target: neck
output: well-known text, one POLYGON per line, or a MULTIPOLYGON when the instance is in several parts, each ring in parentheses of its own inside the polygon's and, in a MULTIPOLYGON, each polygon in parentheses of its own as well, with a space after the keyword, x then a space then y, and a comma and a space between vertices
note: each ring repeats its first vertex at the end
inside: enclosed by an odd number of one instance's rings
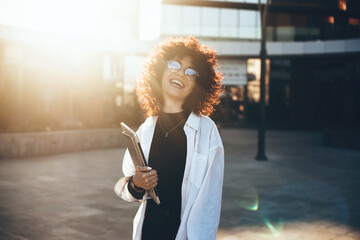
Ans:
POLYGON ((164 99, 164 103, 163 106, 162 111, 166 113, 174 113, 181 112, 183 111, 182 106, 182 102, 176 101, 169 99, 164 99))

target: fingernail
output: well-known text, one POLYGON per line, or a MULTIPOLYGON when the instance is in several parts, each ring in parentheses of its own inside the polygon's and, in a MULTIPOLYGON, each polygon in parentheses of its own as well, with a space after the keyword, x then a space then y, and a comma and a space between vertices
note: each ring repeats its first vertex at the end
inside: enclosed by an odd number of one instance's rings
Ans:
POLYGON ((148 166, 149 167, 146 167, 147 170, 151 170, 152 168, 148 166))

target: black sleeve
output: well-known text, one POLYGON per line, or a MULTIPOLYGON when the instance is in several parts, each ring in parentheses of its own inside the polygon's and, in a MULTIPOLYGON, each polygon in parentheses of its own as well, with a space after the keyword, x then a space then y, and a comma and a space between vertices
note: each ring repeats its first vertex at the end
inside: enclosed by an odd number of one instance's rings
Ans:
POLYGON ((142 199, 143 195, 145 194, 145 190, 141 192, 138 192, 133 189, 130 183, 131 180, 132 182, 132 179, 130 179, 128 183, 128 190, 134 198, 138 199, 142 199))

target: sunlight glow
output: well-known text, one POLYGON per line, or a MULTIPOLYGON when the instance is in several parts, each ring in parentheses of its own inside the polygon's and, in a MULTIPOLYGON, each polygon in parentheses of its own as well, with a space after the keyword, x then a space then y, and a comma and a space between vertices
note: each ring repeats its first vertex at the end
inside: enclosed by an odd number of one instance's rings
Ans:
POLYGON ((350 240, 355 239, 360 239, 360 231, 354 227, 350 227, 346 225, 335 222, 323 220, 317 220, 313 221, 304 221, 286 222, 286 229, 283 229, 283 226, 278 225, 274 226, 274 224, 269 222, 267 226, 253 225, 244 223, 238 227, 232 228, 228 228, 220 227, 217 234, 217 239, 222 240, 255 239, 253 240, 264 239, 282 239, 286 240, 293 239, 346 239, 350 240), (319 229, 323 229, 325 231, 319 231, 319 229))
POLYGON ((161 13, 161 0, 141 0, 140 3, 140 8, 139 31, 140 39, 145 40, 153 40, 159 36, 161 31, 160 27, 161 13))
POLYGON ((50 32, 63 33, 75 36, 88 36, 97 34, 98 29, 99 27, 98 22, 100 15, 96 12, 100 7, 100 1, 73 0, 61 0, 63 1, 55 0, 54 1, 40 0, 24 1, 16 0, 10 3, 4 5, 8 7, 1 20, 6 24, 13 25, 24 28, 50 32))
POLYGON ((58 44, 71 45, 83 45, 84 41, 89 42, 93 45, 115 45, 131 43, 130 39, 138 38, 138 25, 139 19, 137 2, 130 2, 123 0, 35 0, 30 1, 24 0, 11 0, 13 1, 0 0, 0 24, 18 28, 23 31, 23 38, 29 42, 46 43, 54 45, 58 40, 58 44), (25 34, 26 31, 30 33, 25 34))

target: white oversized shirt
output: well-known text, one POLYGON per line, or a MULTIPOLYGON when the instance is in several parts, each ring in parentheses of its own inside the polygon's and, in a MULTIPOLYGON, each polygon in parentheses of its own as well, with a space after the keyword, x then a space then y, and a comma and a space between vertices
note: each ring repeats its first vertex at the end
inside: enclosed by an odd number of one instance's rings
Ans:
MULTIPOLYGON (((187 142, 187 154, 181 194, 181 221, 177 235, 175 240, 207 240, 216 239, 216 235, 220 218, 221 202, 223 181, 224 165, 224 148, 219 133, 215 124, 210 118, 193 113, 191 113, 184 126, 187 142)), ((125 176, 116 183, 114 189, 115 193, 122 198, 127 201, 133 202, 138 200, 133 197, 128 190, 127 185, 128 177, 133 176, 136 171, 131 159, 128 151, 126 151, 123 161, 123 172, 125 176)), ((148 118, 139 128, 137 132, 147 162, 157 119, 157 115, 148 118)), ((142 202, 133 221, 133 240, 140 240, 142 231, 148 195, 146 192, 141 201, 142 202)), ((161 202, 161 195, 159 197, 161 202)))

